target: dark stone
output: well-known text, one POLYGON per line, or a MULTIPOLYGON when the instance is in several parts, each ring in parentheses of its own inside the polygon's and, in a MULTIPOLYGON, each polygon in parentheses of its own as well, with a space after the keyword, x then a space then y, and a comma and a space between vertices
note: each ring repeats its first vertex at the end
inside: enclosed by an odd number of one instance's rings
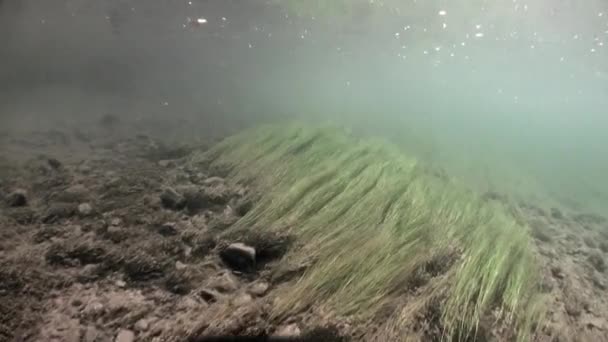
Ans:
POLYGON ((167 188, 161 193, 160 197, 161 203, 163 207, 168 209, 175 210, 180 210, 184 208, 186 204, 185 198, 175 190, 171 188, 167 188))
POLYGON ((256 253, 255 249, 242 243, 235 243, 230 245, 220 252, 220 256, 223 262, 229 267, 238 271, 247 272, 251 272, 255 269, 256 253))
POLYGON ((589 255, 588 259, 589 261, 596 270, 600 272, 604 272, 606 269, 606 264, 604 259, 602 255, 598 252, 594 252, 589 255))
POLYGON ((558 279, 563 279, 564 277, 564 275, 562 269, 558 266, 554 266, 552 267, 551 268, 551 272, 553 276, 554 277, 558 279))
POLYGON ((563 219, 564 217, 561 211, 557 208, 552 208, 550 209, 551 213, 551 217, 552 217, 559 220, 563 219))
POLYGON ((158 224, 157 229, 158 233, 164 236, 173 236, 177 235, 178 231, 175 227, 175 223, 171 222, 170 222, 159 225, 158 224))
POLYGON ((217 301, 219 295, 220 294, 212 290, 205 289, 201 290, 199 294, 203 300, 204 300, 209 303, 213 303, 217 301))
POLYGON ((54 169, 56 170, 60 168, 62 166, 61 162, 54 158, 49 158, 47 161, 50 166, 54 169))
POLYGON ((6 198, 6 202, 8 206, 13 207, 21 207, 27 205, 27 194, 25 190, 21 189, 17 189, 9 194, 6 198))

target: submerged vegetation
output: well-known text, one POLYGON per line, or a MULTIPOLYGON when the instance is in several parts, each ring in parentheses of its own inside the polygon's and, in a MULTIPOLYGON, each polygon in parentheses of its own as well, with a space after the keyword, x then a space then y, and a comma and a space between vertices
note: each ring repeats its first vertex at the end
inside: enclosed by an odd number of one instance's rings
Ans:
POLYGON ((519 224, 498 205, 483 200, 454 181, 427 168, 402 154, 398 149, 382 141, 360 141, 341 129, 295 125, 265 126, 228 138, 210 150, 196 156, 193 161, 209 163, 212 169, 223 170, 231 181, 252 183, 260 192, 260 200, 231 230, 256 230, 294 235, 299 243, 287 256, 290 262, 310 263, 307 270, 296 283, 280 296, 275 307, 277 316, 293 313, 313 305, 326 307, 337 315, 353 315, 362 319, 370 319, 385 305, 412 294, 414 284, 417 289, 416 299, 392 309, 380 332, 384 338, 395 339, 406 334, 416 312, 432 306, 440 312, 439 319, 443 337, 449 340, 464 340, 477 334, 484 318, 491 317, 493 324, 508 325, 520 340, 525 340, 542 312, 537 287, 537 270, 527 229, 519 224), (417 279, 421 269, 428 271, 430 280, 417 279))

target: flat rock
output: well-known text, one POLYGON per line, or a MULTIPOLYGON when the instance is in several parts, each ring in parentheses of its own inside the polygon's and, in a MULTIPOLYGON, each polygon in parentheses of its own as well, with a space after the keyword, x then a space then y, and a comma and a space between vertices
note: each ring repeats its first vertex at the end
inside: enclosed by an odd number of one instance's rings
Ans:
POLYGON ((6 202, 8 206, 13 207, 21 207, 27 205, 27 193, 25 190, 21 189, 16 189, 16 190, 10 193, 6 198, 6 202))
POLYGON ((233 243, 220 252, 220 257, 224 263, 234 270, 245 272, 249 272, 253 271, 255 267, 256 253, 255 249, 242 243, 233 243))

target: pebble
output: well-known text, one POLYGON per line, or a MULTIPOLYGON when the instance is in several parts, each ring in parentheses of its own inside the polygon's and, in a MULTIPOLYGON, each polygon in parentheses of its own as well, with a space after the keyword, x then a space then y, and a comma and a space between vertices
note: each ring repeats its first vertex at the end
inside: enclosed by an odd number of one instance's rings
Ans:
POLYGON ((122 288, 124 288, 126 286, 126 282, 122 280, 117 280, 115 283, 116 286, 122 288))
POLYGON ((101 335, 98 329, 93 326, 87 326, 83 336, 83 342, 94 342, 98 341, 100 335, 101 335))
POLYGON ((229 273, 223 273, 218 277, 211 281, 210 286, 214 289, 222 293, 229 293, 233 292, 237 290, 238 286, 237 282, 234 276, 229 273))
POLYGON ((294 337, 299 336, 301 332, 297 325, 298 324, 289 324, 291 325, 284 326, 277 329, 276 335, 280 337, 294 337))
POLYGON ((170 160, 161 160, 157 162, 160 167, 168 167, 172 165, 172 161, 170 160))
POLYGON ((26 205, 27 203, 27 194, 25 190, 21 189, 16 189, 16 190, 12 192, 7 196, 6 201, 7 205, 11 207, 21 207, 26 205))
POLYGON ((87 216, 91 214, 92 212, 92 208, 90 204, 88 203, 81 203, 78 207, 78 213, 82 216, 87 216))
POLYGON ((148 330, 149 326, 149 321, 146 319, 141 319, 135 323, 134 328, 135 330, 140 331, 144 331, 148 330))
POLYGON ((186 203, 184 197, 172 188, 167 188, 163 190, 160 196, 161 203, 164 208, 175 210, 179 210, 183 209, 186 203))
POLYGON ((122 329, 117 335, 115 341, 116 342, 133 342, 135 339, 135 335, 133 331, 125 329, 122 329))
POLYGON ((253 284, 250 289, 249 292, 254 295, 257 296, 261 296, 265 295, 269 288, 269 287, 268 283, 264 282, 258 282, 260 283, 253 284))
POLYGON ((207 186, 216 186, 224 183, 224 179, 220 177, 210 177, 203 181, 203 184, 207 186))
POLYGON ((236 297, 232 302, 233 305, 239 307, 250 303, 253 299, 251 295, 245 293, 236 297))
POLYGON ((187 265, 179 261, 177 261, 175 265, 176 269, 179 270, 185 269, 187 266, 187 265))

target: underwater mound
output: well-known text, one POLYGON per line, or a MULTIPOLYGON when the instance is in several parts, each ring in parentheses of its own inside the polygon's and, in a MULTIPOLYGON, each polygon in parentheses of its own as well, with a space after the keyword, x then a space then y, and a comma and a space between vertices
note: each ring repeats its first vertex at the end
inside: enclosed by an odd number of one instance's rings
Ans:
POLYGON ((503 331, 501 335, 509 339, 527 340, 541 314, 536 265, 527 228, 518 224, 500 205, 486 202, 456 182, 423 166, 383 141, 362 141, 342 129, 294 124, 263 126, 228 138, 210 150, 196 155, 192 162, 207 164, 233 182, 246 183, 255 188, 258 195, 257 204, 229 230, 232 235, 247 231, 286 234, 297 240, 281 262, 305 263, 309 265, 301 276, 281 290, 274 307, 274 315, 279 318, 313 307, 321 307, 332 315, 356 317, 359 321, 379 321, 379 328, 369 332, 365 339, 398 340, 414 336, 421 328, 414 323, 423 320, 436 329, 433 337, 450 340, 468 340, 480 337, 491 329, 503 331))

